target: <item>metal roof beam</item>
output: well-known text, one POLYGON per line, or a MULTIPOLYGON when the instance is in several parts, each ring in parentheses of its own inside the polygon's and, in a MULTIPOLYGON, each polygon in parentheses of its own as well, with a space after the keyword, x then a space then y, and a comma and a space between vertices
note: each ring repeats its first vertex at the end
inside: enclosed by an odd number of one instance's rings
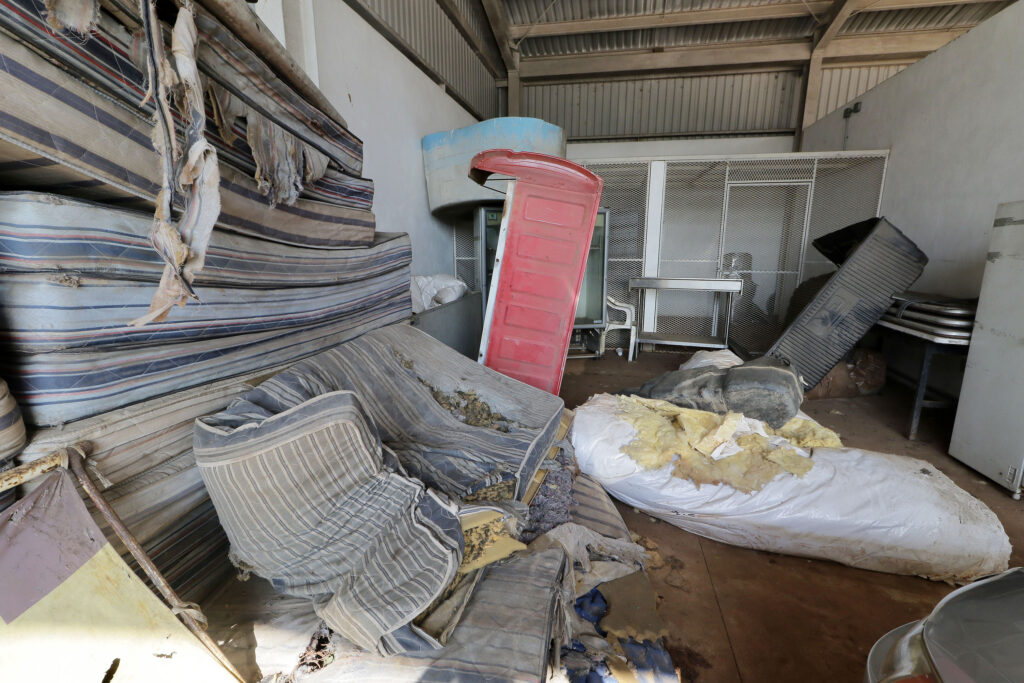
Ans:
POLYGON ((494 41, 479 36, 472 30, 467 19, 460 11, 454 0, 437 0, 439 6, 454 24, 457 29, 481 60, 490 73, 497 78, 504 78, 506 70, 502 58, 494 41))
POLYGON ((518 52, 513 52, 509 30, 509 18, 505 7, 501 0, 481 0, 485 12, 493 34, 506 71, 512 71, 517 69, 518 59, 518 52))
POLYGON ((667 12, 659 14, 653 14, 554 22, 541 22, 530 24, 512 24, 508 29, 510 38, 514 40, 525 38, 616 31, 652 29, 656 28, 775 19, 795 18, 825 14, 833 4, 830 0, 809 0, 805 2, 787 2, 779 4, 667 12))
POLYGON ((952 29, 928 30, 901 32, 892 32, 868 34, 839 35, 823 51, 823 56, 827 63, 833 60, 841 60, 856 61, 861 60, 908 59, 919 58, 931 53, 968 31, 968 26, 952 29))
POLYGON ((822 68, 825 51, 829 45, 852 14, 866 4, 870 0, 835 0, 826 22, 816 31, 813 41, 814 45, 809 60, 804 81, 801 131, 817 119, 819 95, 823 77, 822 68))
POLYGON ((879 0, 878 2, 870 3, 861 9, 861 11, 875 11, 899 9, 926 8, 940 6, 954 5, 977 4, 991 2, 995 0, 879 0))
POLYGON ((575 56, 543 58, 525 58, 520 61, 520 76, 525 79, 567 76, 584 76, 598 74, 671 70, 680 71, 697 68, 751 64, 801 62, 809 59, 811 48, 806 41, 777 43, 728 43, 711 46, 689 47, 653 52, 613 52, 575 56))
MULTIPOLYGON (((521 79, 588 77, 604 74, 640 73, 666 71, 682 72, 719 67, 740 67, 746 65, 789 65, 808 61, 812 54, 812 47, 809 41, 788 41, 771 43, 733 42, 710 46, 688 47, 660 51, 614 52, 561 57, 525 58, 520 61, 519 70, 521 79)), ((821 58, 827 67, 832 61, 859 62, 900 59, 911 60, 927 55, 965 32, 966 28, 959 29, 837 36, 821 51, 821 58)))

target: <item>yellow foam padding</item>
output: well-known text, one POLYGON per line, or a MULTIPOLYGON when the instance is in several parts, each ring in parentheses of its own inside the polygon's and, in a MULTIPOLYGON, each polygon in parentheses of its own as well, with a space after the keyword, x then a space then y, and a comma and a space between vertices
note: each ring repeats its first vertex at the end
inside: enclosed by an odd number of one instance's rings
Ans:
MULTIPOLYGON (((802 478, 813 466, 813 460, 800 456, 794 449, 772 445, 765 436, 754 433, 734 436, 743 415, 732 413, 722 415, 679 407, 664 401, 633 397, 619 398, 619 412, 621 417, 631 423, 636 431, 636 437, 622 450, 644 469, 656 469, 674 461, 673 475, 693 481, 698 487, 704 484, 726 484, 747 493, 759 490, 768 482, 784 472, 802 478), (720 444, 734 440, 741 450, 737 453, 717 460, 708 457, 720 444)), ((796 438, 821 437, 826 430, 811 429, 815 424, 806 425, 798 424, 787 431, 791 421, 781 430, 780 437, 790 433, 796 438)), ((774 433, 765 425, 765 433, 774 433)))
POLYGON ((112 680, 118 683, 178 683, 192 681, 215 683, 236 681, 172 613, 130 569, 108 543, 65 581, 9 623, 0 622, 0 661, 4 679, 14 681, 60 681, 64 683, 96 683, 103 680, 115 660, 119 660, 112 680))
POLYGON ((464 574, 502 559, 517 551, 525 549, 525 545, 512 537, 507 526, 506 515, 497 510, 480 510, 461 516, 460 521, 463 529, 465 550, 458 572, 464 574))
POLYGON ((837 433, 811 420, 795 417, 777 430, 768 429, 769 432, 785 438, 798 447, 806 449, 819 448, 841 448, 843 445, 837 433))

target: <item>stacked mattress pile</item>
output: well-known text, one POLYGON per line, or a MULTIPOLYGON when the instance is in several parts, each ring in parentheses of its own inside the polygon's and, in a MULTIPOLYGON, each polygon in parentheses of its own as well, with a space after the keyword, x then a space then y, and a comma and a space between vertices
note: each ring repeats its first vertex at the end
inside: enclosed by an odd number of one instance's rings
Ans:
POLYGON ((0 194, 0 299, 4 304, 0 343, 3 348, 2 370, 29 423, 37 428, 19 461, 26 462, 78 441, 92 442, 91 470, 112 505, 177 589, 193 598, 216 586, 228 570, 226 540, 192 456, 192 424, 196 418, 219 410, 251 387, 247 381, 380 326, 405 319, 409 314, 410 245, 406 235, 377 233, 371 246, 358 249, 316 249, 291 246, 216 230, 207 252, 207 266, 196 278, 203 302, 176 309, 167 320, 134 328, 126 324, 148 308, 152 287, 160 279, 163 263, 146 238, 152 220, 147 214, 49 194, 18 192, 0 194))
POLYGON ((374 328, 408 317, 410 244, 406 235, 378 233, 368 248, 323 250, 290 246, 215 230, 207 254, 207 266, 195 280, 204 302, 176 309, 167 320, 133 328, 126 324, 145 310, 164 265, 146 238, 151 221, 148 214, 48 194, 17 192, 0 194, 0 299, 5 304, 0 339, 3 369, 29 423, 37 428, 18 460, 24 463, 81 440, 93 443, 90 469, 110 502, 174 586, 192 600, 217 585, 229 570, 226 540, 192 456, 192 426, 195 418, 217 411, 252 387, 246 382, 374 328))
MULTIPOLYGON (((109 501, 183 598, 196 600, 221 581, 228 568, 226 538, 194 463, 191 432, 195 418, 219 410, 251 387, 247 382, 372 329, 408 318, 410 245, 407 236, 375 232, 372 181, 362 178, 362 146, 330 104, 300 73, 282 67, 281 54, 247 45, 214 14, 229 5, 183 3, 176 19, 170 3, 143 17, 137 3, 114 0, 2 0, 0 14, 0 181, 9 192, 0 194, 0 292, 4 315, 0 321, 0 370, 29 425, 30 443, 15 459, 24 463, 80 441, 92 442, 89 469, 109 501), (164 290, 170 274, 199 299, 167 315, 152 315, 154 290, 164 290), (197 149, 214 162, 212 195, 190 187, 184 173, 197 149), (153 231, 177 221, 187 255, 186 269, 153 231)), ((244 20, 230 25, 247 33, 244 20)))
MULTIPOLYGON (((5 0, 0 5, 0 86, 5 94, 0 107, 0 179, 5 187, 47 190, 105 201, 151 206, 161 186, 160 160, 152 141, 155 105, 151 97, 143 104, 148 88, 146 71, 134 61, 140 21, 136 4, 122 1, 62 0, 61 7, 82 5, 81 13, 96 16, 90 32, 52 28, 45 0, 5 0), (39 112, 46 112, 45 125, 40 125, 39 112)), ((361 178, 363 146, 325 102, 312 103, 278 75, 234 34, 204 9, 196 6, 194 20, 199 39, 195 56, 206 97, 206 137, 219 159, 221 209, 217 226, 290 244, 320 247, 366 246, 373 240, 372 181, 361 178)), ((184 139, 185 122, 176 110, 173 114, 179 139, 184 139)))

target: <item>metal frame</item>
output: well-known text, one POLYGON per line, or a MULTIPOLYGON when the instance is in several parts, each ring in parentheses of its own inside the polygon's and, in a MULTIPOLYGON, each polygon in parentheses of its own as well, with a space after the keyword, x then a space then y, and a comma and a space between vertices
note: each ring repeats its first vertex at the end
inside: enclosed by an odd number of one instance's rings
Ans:
POLYGON ((629 288, 656 292, 660 290, 711 292, 715 294, 714 316, 711 336, 668 334, 660 334, 643 326, 637 333, 637 342, 716 349, 729 347, 728 337, 732 308, 733 295, 742 292, 743 280, 728 278, 677 278, 644 277, 629 279, 629 288), (721 293, 726 297, 726 312, 722 336, 717 334, 720 311, 718 300, 721 293))
MULTIPOLYGON (((508 230, 509 218, 508 209, 512 206, 516 180, 510 180, 507 187, 505 203, 503 209, 492 280, 494 282, 500 282, 500 273, 508 230)), ((491 287, 487 293, 480 347, 478 354, 478 361, 481 365, 486 363, 490 332, 494 308, 496 304, 496 295, 497 287, 491 287)), ((481 261, 481 267, 485 263, 481 261)))
MULTIPOLYGON (((699 275, 723 275, 723 258, 727 250, 730 225, 738 216, 730 217, 733 189, 747 187, 789 187, 804 201, 802 219, 790 209, 779 232, 765 232, 765 241, 778 240, 784 251, 779 251, 780 261, 773 269, 750 270, 750 277, 763 281, 766 273, 776 273, 776 282, 762 284, 768 294, 775 293, 776 307, 766 311, 768 323, 752 317, 748 324, 770 327, 783 310, 786 296, 807 276, 807 254, 811 239, 821 232, 822 224, 814 219, 815 211, 821 201, 837 191, 835 167, 862 161, 874 164, 870 183, 879 183, 862 186, 865 191, 847 213, 879 214, 888 163, 888 150, 846 150, 818 153, 800 152, 756 154, 648 156, 585 159, 579 162, 599 172, 602 165, 647 164, 646 208, 640 274, 646 277, 658 277, 673 262, 680 262, 671 275, 686 275, 689 269, 682 263, 697 260, 706 265, 693 264, 693 268, 703 268, 699 275), (672 226, 665 225, 667 213, 686 206, 687 196, 677 187, 665 185, 674 171, 672 164, 725 164, 724 169, 719 166, 711 187, 721 186, 721 211, 718 221, 717 263, 712 264, 713 254, 701 255, 699 259, 687 259, 685 248, 676 243, 671 254, 662 255, 669 229, 687 225, 677 223, 680 218, 672 218, 672 226), (764 173, 755 172, 759 162, 764 164, 764 173), (825 186, 818 182, 826 177, 827 173, 829 180, 825 186), (665 205, 667 200, 675 209, 665 205)), ((672 329, 661 331, 688 333, 688 327, 705 327, 698 333, 720 337, 721 303, 719 296, 708 302, 707 313, 696 309, 687 319, 659 316, 659 294, 657 289, 645 289, 640 296, 638 327, 643 330, 657 330, 659 322, 672 329)), ((732 312, 743 320, 747 307, 732 312)), ((760 237, 745 236, 746 240, 756 245, 760 237)), ((713 221, 701 230, 714 231, 713 221)), ((707 201, 714 202, 712 190, 707 201)), ((626 282, 616 280, 618 288, 626 282)))

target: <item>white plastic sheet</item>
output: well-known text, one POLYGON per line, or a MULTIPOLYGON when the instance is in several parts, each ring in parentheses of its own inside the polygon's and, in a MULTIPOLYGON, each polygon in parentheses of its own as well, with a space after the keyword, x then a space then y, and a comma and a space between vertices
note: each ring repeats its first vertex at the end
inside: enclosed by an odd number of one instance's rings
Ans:
POLYGON ((446 274, 439 274, 426 276, 412 276, 412 307, 415 314, 431 308, 460 299, 468 290, 468 285, 457 278, 446 274))
MULTIPOLYGON (((637 435, 633 425, 618 416, 618 397, 602 394, 593 397, 577 410, 571 436, 581 470, 598 480, 613 496, 656 517, 698 535, 739 546, 800 556, 829 559, 859 568, 961 582, 1007 569, 1011 547, 1002 526, 995 514, 926 461, 850 448, 812 450, 814 467, 802 478, 784 473, 750 495, 726 485, 695 485, 692 481, 673 476, 673 465, 646 471, 622 451, 637 435)), ((729 352, 699 353, 683 367, 735 364, 739 360, 729 352)))

